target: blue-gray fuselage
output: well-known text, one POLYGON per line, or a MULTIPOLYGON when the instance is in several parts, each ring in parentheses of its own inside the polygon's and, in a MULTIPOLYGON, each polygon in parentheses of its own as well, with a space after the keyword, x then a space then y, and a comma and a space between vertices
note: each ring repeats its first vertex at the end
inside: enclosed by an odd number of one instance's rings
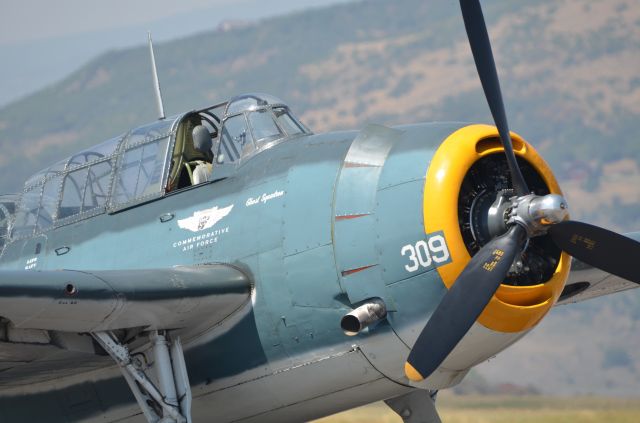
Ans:
MULTIPOLYGON (((432 155, 443 139, 463 125, 457 124, 423 124, 392 129, 371 125, 362 131, 302 136, 286 140, 237 165, 225 178, 214 181, 179 190, 125 209, 80 220, 30 238, 13 241, 6 246, 1 262, 4 269, 62 269, 93 270, 162 268, 226 262, 242 270, 254 284, 250 300, 237 314, 195 336, 187 334, 185 356, 194 397, 193 414, 195 421, 298 420, 397 395, 407 390, 402 367, 408 348, 396 334, 422 326, 446 290, 433 266, 409 273, 400 249, 425 237, 422 206, 425 176, 432 155), (340 330, 340 318, 360 302, 373 297, 384 298, 389 311, 388 319, 350 339, 340 330), (315 403, 312 413, 302 405, 315 403), (367 152, 368 143, 376 148, 367 152)), ((72 361, 57 353, 60 370, 10 389, 1 401, 10 421, 47 417, 49 422, 92 418, 114 420, 139 413, 124 381, 108 359, 74 355, 72 361), (59 402, 55 398, 74 397, 80 391, 82 401, 59 402)))

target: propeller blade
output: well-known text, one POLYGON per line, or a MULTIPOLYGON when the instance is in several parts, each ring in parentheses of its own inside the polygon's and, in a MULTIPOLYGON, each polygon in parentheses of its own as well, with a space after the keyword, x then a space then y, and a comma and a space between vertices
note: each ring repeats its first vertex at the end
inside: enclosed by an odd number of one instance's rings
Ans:
POLYGON ((479 0, 460 0, 461 9, 468 38, 476 66, 487 101, 497 128, 505 151, 513 185, 516 192, 519 196, 526 195, 530 193, 527 185, 517 163, 513 148, 497 73, 490 42, 479 0))
POLYGON ((485 245, 471 260, 446 294, 420 334, 410 353, 405 366, 405 372, 410 379, 417 381, 424 379, 436 370, 467 332, 485 308, 507 274, 517 254, 522 250, 526 237, 526 231, 518 225, 514 225, 504 235, 495 238, 485 245))
POLYGON ((640 284, 640 243, 632 239, 619 234, 590 224, 570 220, 561 222, 550 227, 549 234, 556 245, 574 257, 590 265, 630 281, 640 284))

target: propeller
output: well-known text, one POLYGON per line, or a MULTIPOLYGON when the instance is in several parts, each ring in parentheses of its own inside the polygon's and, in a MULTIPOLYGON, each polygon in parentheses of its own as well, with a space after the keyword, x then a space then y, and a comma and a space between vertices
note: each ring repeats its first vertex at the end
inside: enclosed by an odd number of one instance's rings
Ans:
POLYGON ((611 231, 592 225, 576 221, 567 220, 550 227, 548 232, 556 245, 567 253, 585 263, 630 281, 640 284, 640 272, 637 261, 640 257, 640 243, 632 239, 611 231))
POLYGON ((405 369, 408 375, 418 373, 414 379, 422 379, 417 375, 429 375, 436 369, 467 332, 488 303, 509 270, 515 258, 522 250, 526 237, 526 232, 520 225, 514 225, 503 235, 493 239, 482 247, 473 257, 447 293, 423 329, 409 355, 405 369))
POLYGON ((490 42, 479 0, 460 0, 461 9, 468 38, 476 66, 487 101, 500 136, 501 141, 505 151, 513 185, 516 192, 520 196, 529 194, 529 190, 518 165, 514 153, 497 73, 490 42))
POLYGON ((511 140, 495 64, 487 31, 479 0, 459 0, 467 34, 481 83, 505 152, 513 186, 518 197, 511 198, 511 212, 506 224, 507 232, 495 237, 482 247, 472 258, 442 300, 418 337, 405 363, 405 372, 410 379, 418 381, 430 376, 442 363, 469 330, 491 299, 510 270, 514 261, 522 252, 531 237, 548 234, 557 246, 571 255, 588 264, 620 277, 640 284, 640 272, 632 259, 640 257, 640 243, 611 231, 588 224, 569 220, 564 199, 553 193, 542 197, 531 194, 516 160, 511 140))

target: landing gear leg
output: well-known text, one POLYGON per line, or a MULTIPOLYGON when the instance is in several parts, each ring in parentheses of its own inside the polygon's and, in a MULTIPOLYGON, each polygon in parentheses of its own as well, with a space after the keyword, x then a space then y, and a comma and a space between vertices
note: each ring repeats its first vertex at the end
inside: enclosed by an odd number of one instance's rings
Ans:
POLYGON ((179 338, 171 341, 163 331, 154 331, 149 335, 152 346, 153 360, 152 364, 147 364, 147 360, 140 357, 134 358, 129 354, 128 348, 124 345, 110 332, 103 332, 91 333, 96 340, 118 364, 144 415, 149 423, 191 423, 190 409, 191 405, 191 394, 182 347, 179 338))
POLYGON ((384 401, 388 406, 402 418, 404 423, 442 423, 435 407, 435 398, 438 391, 429 391, 417 389, 407 394, 384 401))

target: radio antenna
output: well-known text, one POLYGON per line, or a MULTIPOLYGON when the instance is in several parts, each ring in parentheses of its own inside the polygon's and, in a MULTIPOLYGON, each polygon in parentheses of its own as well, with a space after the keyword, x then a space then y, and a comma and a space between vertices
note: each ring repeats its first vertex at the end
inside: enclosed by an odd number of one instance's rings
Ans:
POLYGON ((148 35, 149 49, 151 61, 152 72, 154 89, 155 93, 157 106, 160 120, 165 119, 165 115, 164 110, 160 85, 157 70, 154 53, 151 35, 151 31, 148 31, 148 35))

